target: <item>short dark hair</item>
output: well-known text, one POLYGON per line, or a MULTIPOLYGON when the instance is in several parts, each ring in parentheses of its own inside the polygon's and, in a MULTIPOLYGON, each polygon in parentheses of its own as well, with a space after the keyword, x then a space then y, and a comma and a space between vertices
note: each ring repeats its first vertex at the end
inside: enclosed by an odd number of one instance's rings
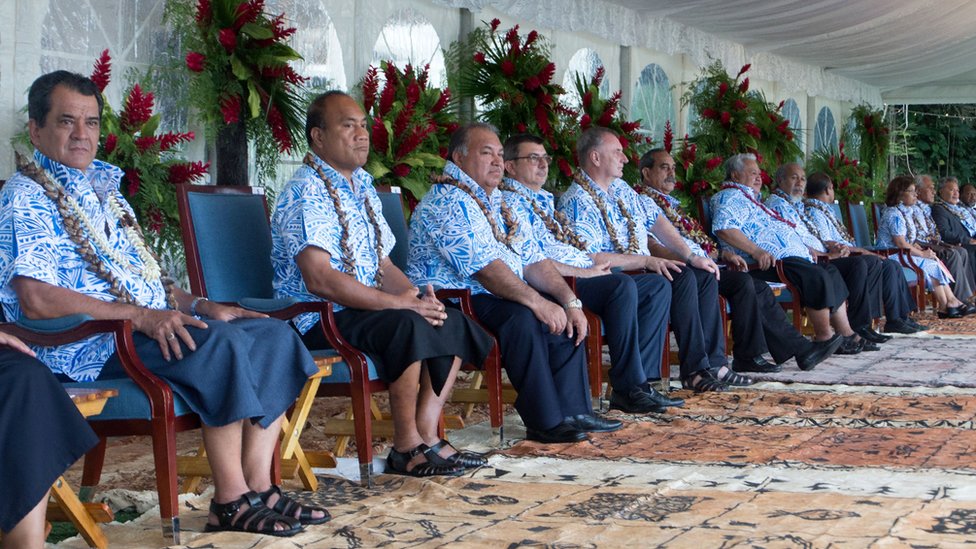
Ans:
POLYGON ((43 127, 47 116, 51 109, 51 96, 55 88, 60 85, 86 96, 93 96, 97 99, 99 120, 101 119, 104 102, 102 95, 96 84, 89 77, 63 70, 59 70, 39 76, 32 84, 28 94, 28 109, 29 119, 34 120, 38 126, 43 127))
POLYGON ((828 187, 833 183, 831 179, 825 172, 815 172, 808 177, 807 180, 805 192, 807 196, 811 197, 820 195, 827 191, 828 187))
POLYGON ((592 126, 581 134, 577 142, 577 156, 581 167, 586 162, 590 153, 595 149, 600 146, 605 135, 609 135, 614 137, 614 139, 618 139, 617 133, 603 126, 592 126))
POLYGON ((889 183, 886 191, 885 202, 886 206, 895 206, 899 204, 899 196, 910 187, 916 185, 915 179, 913 177, 906 175, 901 175, 892 179, 889 183))
POLYGON ((654 155, 661 153, 668 153, 664 148, 653 148, 642 155, 638 164, 638 172, 643 174, 643 169, 648 168, 653 168, 655 164, 654 155))
POLYGON ((453 161, 453 156, 455 151, 461 151, 462 156, 467 156, 468 152, 467 147, 469 134, 472 130, 479 129, 489 130, 497 135, 498 131, 493 125, 482 122, 473 122, 460 127, 452 134, 449 142, 447 158, 453 161))
POLYGON ((331 97, 340 96, 349 96, 346 92, 339 90, 329 90, 315 97, 310 103, 307 112, 305 126, 305 134, 308 145, 312 146, 312 139, 311 130, 318 127, 321 128, 325 120, 326 108, 326 104, 331 97))
POLYGON ((544 146, 545 142, 543 139, 535 135, 526 133, 521 133, 510 136, 504 143, 504 160, 513 160, 519 155, 519 149, 522 144, 527 143, 544 146))
POLYGON ((976 185, 975 185, 971 183, 966 183, 960 187, 960 193, 961 193, 968 187, 976 189, 976 185))

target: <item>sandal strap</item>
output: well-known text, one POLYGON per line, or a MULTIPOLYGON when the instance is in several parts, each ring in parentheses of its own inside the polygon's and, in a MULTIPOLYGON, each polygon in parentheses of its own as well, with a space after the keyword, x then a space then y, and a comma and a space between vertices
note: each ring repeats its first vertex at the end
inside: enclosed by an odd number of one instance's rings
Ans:
POLYGON ((747 386, 753 383, 752 379, 736 372, 730 368, 726 367, 726 372, 725 376, 716 376, 718 380, 730 385, 737 386, 747 386))
POLYGON ((427 456, 433 454, 437 457, 429 460, 436 463, 440 460, 452 465, 459 465, 466 468, 472 468, 481 467, 487 464, 487 459, 483 454, 459 449, 450 442, 445 439, 441 439, 438 443, 430 446, 430 451, 427 456), (439 451, 446 446, 454 449, 455 453, 443 459, 439 454, 439 451))
POLYGON ((684 388, 693 390, 697 393, 708 392, 723 392, 728 390, 728 386, 724 381, 720 380, 709 370, 700 370, 685 378, 682 383, 684 388))
POLYGON ((270 489, 259 494, 262 501, 266 504, 272 495, 277 494, 279 496, 272 510, 288 518, 294 518, 297 510, 299 522, 307 522, 316 520, 320 520, 324 522, 329 515, 324 508, 302 504, 283 493, 279 485, 273 485, 270 489), (313 518, 311 514, 317 511, 321 512, 326 516, 319 519, 313 518))
POLYGON ((298 520, 282 515, 266 506, 260 494, 249 490, 236 500, 222 504, 212 500, 210 506, 210 511, 218 518, 218 523, 221 528, 260 533, 278 534, 295 530, 301 527, 298 520), (275 529, 276 524, 283 524, 288 527, 280 531, 275 529), (247 509, 240 511, 243 504, 249 505, 247 509))

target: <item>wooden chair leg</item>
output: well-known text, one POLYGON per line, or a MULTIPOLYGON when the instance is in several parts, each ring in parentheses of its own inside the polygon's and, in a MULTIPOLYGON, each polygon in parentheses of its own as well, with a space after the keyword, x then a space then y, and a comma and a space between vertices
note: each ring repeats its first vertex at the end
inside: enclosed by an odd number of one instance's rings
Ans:
POLYGON ((85 456, 83 469, 82 484, 78 494, 81 501, 92 501, 95 490, 100 481, 100 477, 104 462, 106 447, 106 437, 99 437, 99 441, 85 456))
POLYGON ((373 405, 372 399, 365 386, 357 387, 353 384, 352 391, 353 420, 355 427, 355 435, 360 468, 360 482, 363 487, 372 487, 372 424, 371 409, 373 405))
POLYGON ((52 486, 51 495, 63 510, 90 547, 96 547, 100 549, 108 548, 108 541, 99 525, 95 522, 82 503, 63 477, 59 477, 52 486))
MULTIPOLYGON (((187 494, 191 493, 196 494, 200 493, 200 484, 203 478, 201 475, 189 475, 184 478, 182 489, 182 493, 187 494)), ((205 458, 207 455, 205 446, 201 443, 198 449, 197 456, 199 458, 205 458)), ((181 460, 185 462, 190 460, 181 460)))
MULTIPOLYGON (((473 371, 469 385, 469 389, 480 389, 483 383, 484 375, 482 371, 473 371)), ((466 420, 473 412, 475 404, 476 403, 470 402, 465 405, 463 417, 466 420)))
POLYGON ((165 418, 153 418, 152 423, 152 438, 157 487, 159 498, 161 524, 164 537, 171 539, 173 544, 180 544, 180 535, 179 512, 177 492, 176 449, 175 432, 172 425, 167 425, 165 418))

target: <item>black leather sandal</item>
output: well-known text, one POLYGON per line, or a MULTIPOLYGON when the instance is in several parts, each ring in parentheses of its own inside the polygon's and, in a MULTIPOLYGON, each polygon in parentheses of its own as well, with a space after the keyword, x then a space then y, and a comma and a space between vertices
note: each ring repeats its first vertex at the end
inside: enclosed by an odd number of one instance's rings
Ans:
POLYGON ((737 373, 731 367, 725 366, 726 372, 724 376, 720 374, 721 368, 715 372, 715 377, 720 381, 728 385, 739 387, 748 386, 753 384, 753 380, 747 376, 737 373))
POLYGON ((258 494, 250 490, 236 500, 228 503, 220 504, 212 500, 209 509, 218 519, 218 525, 207 523, 204 530, 208 532, 221 531, 237 531, 283 537, 289 537, 302 531, 303 527, 297 519, 282 515, 267 507, 258 494), (288 527, 280 530, 275 529, 280 524, 288 527), (249 506, 246 510, 239 511, 244 504, 249 506))
POLYGON ((270 489, 258 494, 262 501, 267 505, 270 498, 275 494, 279 496, 275 504, 271 509, 276 512, 286 517, 295 518, 297 511, 300 524, 305 525, 313 525, 325 523, 332 518, 329 512, 323 508, 299 503, 283 493, 278 485, 273 485, 270 489), (324 516, 316 518, 311 515, 317 511, 322 512, 324 516))
POLYGON ((386 472, 416 477, 443 476, 458 476, 464 473, 464 467, 452 464, 448 465, 431 463, 428 453, 429 447, 425 444, 421 444, 407 452, 399 452, 392 447, 387 457, 386 472), (423 453, 426 461, 415 464, 412 468, 407 469, 410 460, 423 453))
POLYGON ((441 439, 439 442, 429 447, 426 453, 428 460, 432 463, 440 465, 458 465, 466 469, 472 469, 485 466, 488 462, 487 458, 482 454, 473 452, 460 450, 455 447, 447 440, 441 439), (441 457, 438 452, 445 447, 449 447, 455 450, 455 453, 446 457, 441 457))
POLYGON ((692 390, 696 393, 713 392, 725 392, 729 391, 729 385, 718 379, 712 371, 708 370, 700 370, 681 380, 683 388, 692 390))

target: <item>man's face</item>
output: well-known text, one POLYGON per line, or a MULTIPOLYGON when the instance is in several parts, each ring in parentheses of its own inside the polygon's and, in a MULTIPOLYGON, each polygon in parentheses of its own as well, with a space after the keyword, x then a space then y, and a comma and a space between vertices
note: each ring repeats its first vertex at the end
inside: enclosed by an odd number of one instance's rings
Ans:
POLYGON ((962 202, 968 206, 973 206, 976 202, 976 187, 967 184, 961 192, 960 196, 962 202))
POLYGON ((665 151, 652 153, 654 162, 653 167, 643 169, 641 174, 644 182, 651 187, 667 195, 673 192, 676 183, 675 174, 675 163, 671 156, 665 151))
POLYGON ((788 194, 794 199, 801 199, 805 191, 806 177, 802 167, 796 164, 791 164, 786 167, 784 178, 778 182, 779 188, 788 194))
POLYGON ((601 143, 595 150, 597 158, 593 168, 596 173, 591 173, 590 176, 598 179, 616 179, 623 176, 623 167, 628 161, 619 140, 615 135, 609 134, 604 134, 601 139, 601 143))
POLYGON ((958 183, 954 182, 947 182, 942 188, 939 194, 944 201, 950 204, 957 204, 959 201, 959 190, 958 183))
POLYGON ((931 204, 934 200, 936 194, 933 181, 928 177, 922 177, 922 183, 917 188, 917 199, 927 204, 931 204))
POLYGON ((516 158, 504 162, 505 171, 514 179, 535 190, 539 190, 548 178, 550 158, 547 154, 544 145, 526 142, 519 145, 516 158))
POLYGON ((736 171, 732 173, 734 181, 752 188, 754 192, 759 192, 762 184, 761 173, 758 164, 755 160, 747 159, 743 163, 743 167, 741 171, 736 171))
POLYGON ((35 120, 29 120, 29 132, 33 145, 48 158, 72 168, 86 170, 95 158, 100 134, 100 122, 97 98, 93 96, 86 96, 65 86, 59 85, 52 90, 50 97, 51 107, 42 126, 35 120))
POLYGON ((503 148, 497 135, 492 131, 482 128, 475 128, 469 131, 467 141, 467 154, 462 156, 461 151, 455 151, 452 160, 487 193, 491 193, 501 182, 503 175, 503 148))
POLYGON ((320 158, 346 177, 366 163, 368 156, 370 143, 365 114, 359 104, 349 96, 337 95, 328 97, 322 127, 312 129, 313 144, 312 149, 320 158))
POLYGON ((835 192, 833 182, 829 183, 825 192, 826 194, 826 202, 831 205, 835 200, 835 192))

